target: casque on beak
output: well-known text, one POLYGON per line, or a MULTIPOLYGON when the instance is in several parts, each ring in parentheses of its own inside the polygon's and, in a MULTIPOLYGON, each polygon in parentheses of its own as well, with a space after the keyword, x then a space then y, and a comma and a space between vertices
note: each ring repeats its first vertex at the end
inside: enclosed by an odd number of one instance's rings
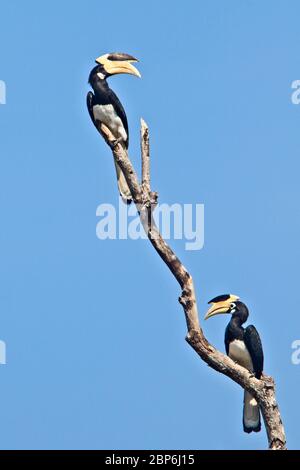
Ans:
POLYGON ((111 75, 124 73, 125 74, 131 74, 141 78, 141 73, 130 63, 134 62, 138 62, 138 60, 132 56, 122 53, 113 53, 107 54, 101 56, 96 59, 96 63, 101 64, 104 68, 107 73, 111 75))
POLYGON ((219 314, 223 314, 230 313, 231 311, 231 304, 239 299, 239 297, 235 295, 229 295, 228 299, 216 302, 208 302, 213 304, 212 305, 207 312, 204 318, 206 320, 211 317, 219 314))

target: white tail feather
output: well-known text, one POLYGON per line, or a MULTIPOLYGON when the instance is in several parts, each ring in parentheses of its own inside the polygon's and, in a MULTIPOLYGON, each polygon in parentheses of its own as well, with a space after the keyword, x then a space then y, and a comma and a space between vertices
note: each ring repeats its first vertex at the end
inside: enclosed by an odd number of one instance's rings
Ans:
POLYGON ((244 400, 243 419, 244 431, 249 433, 252 431, 259 432, 261 427, 260 418, 260 413, 259 406, 255 398, 246 390, 244 392, 244 400))

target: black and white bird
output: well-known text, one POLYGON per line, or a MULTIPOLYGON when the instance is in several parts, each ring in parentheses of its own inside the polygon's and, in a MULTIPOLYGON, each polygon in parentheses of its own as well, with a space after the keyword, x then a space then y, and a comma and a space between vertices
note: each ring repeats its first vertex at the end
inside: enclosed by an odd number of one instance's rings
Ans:
MULTIPOLYGON (((250 325, 245 328, 242 325, 247 321, 249 314, 248 308, 237 296, 230 294, 226 294, 215 297, 208 303, 212 305, 206 314, 205 320, 219 314, 231 314, 232 316, 230 321, 226 328, 225 335, 225 346, 227 355, 234 361, 254 374, 257 379, 260 379, 263 371, 263 365, 264 359, 262 345, 259 334, 254 326, 250 325)), ((261 425, 259 405, 254 397, 245 389, 244 394, 243 423, 243 427, 245 432, 249 433, 253 431, 258 433, 261 429, 261 425)))
MULTIPOLYGON (((87 106, 91 118, 98 131, 102 123, 106 125, 112 133, 118 142, 128 149, 129 139, 128 124, 126 114, 122 105, 115 93, 110 88, 107 82, 107 78, 116 74, 130 74, 141 77, 140 73, 131 63, 139 61, 131 55, 121 53, 111 53, 100 56, 96 60, 97 65, 90 71, 89 83, 93 89, 94 93, 90 91, 87 95, 87 106)), ((130 203, 132 199, 130 191, 123 173, 117 162, 115 161, 119 191, 124 201, 130 203)))

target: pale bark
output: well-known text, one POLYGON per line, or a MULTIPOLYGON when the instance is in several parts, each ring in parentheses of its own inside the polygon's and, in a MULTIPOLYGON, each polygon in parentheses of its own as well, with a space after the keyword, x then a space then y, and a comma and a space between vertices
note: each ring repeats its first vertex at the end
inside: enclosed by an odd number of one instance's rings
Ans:
POLYGON ((274 379, 264 374, 259 381, 245 369, 217 350, 207 341, 200 326, 194 285, 192 277, 176 255, 162 237, 153 219, 153 211, 157 203, 158 194, 151 191, 150 178, 150 159, 149 132, 147 124, 142 120, 141 125, 142 178, 142 183, 140 184, 136 173, 125 149, 118 143, 107 127, 102 124, 100 131, 105 140, 112 150, 114 157, 119 164, 124 174, 140 216, 141 221, 149 240, 158 254, 168 267, 178 282, 181 288, 181 294, 179 301, 183 308, 185 315, 187 327, 187 333, 186 340, 201 358, 212 368, 230 378, 252 394, 258 402, 263 416, 268 440, 269 448, 275 450, 286 449, 286 441, 284 428, 276 399, 274 379))

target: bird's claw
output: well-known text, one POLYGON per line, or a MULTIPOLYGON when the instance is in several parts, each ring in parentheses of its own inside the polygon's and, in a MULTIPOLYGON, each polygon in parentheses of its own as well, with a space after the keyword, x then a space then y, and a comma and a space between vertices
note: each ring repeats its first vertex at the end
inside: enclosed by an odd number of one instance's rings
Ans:
POLYGON ((122 141, 122 138, 117 138, 119 139, 111 140, 110 139, 109 144, 112 150, 114 150, 118 144, 122 141))

